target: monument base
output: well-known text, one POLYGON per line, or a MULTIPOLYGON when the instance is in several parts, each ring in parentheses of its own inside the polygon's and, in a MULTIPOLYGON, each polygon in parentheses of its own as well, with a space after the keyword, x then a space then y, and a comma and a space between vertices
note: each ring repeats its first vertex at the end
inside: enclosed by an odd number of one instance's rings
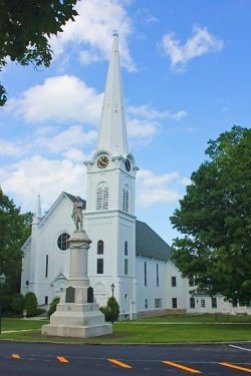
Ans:
POLYGON ((87 273, 87 252, 91 241, 83 229, 76 229, 68 241, 70 250, 70 266, 68 283, 66 288, 65 293, 57 307, 55 312, 50 316, 50 324, 42 326, 42 335, 69 337, 76 337, 85 338, 106 335, 112 333, 112 325, 106 322, 103 314, 99 309, 98 304, 94 303, 93 289, 89 284, 87 273))
POLYGON ((53 313, 50 318, 50 324, 42 326, 42 334, 52 336, 73 337, 84 338, 107 335, 112 333, 112 325, 105 322, 104 316, 100 311, 97 304, 93 303, 80 304, 68 303, 59 303, 56 312, 53 313))

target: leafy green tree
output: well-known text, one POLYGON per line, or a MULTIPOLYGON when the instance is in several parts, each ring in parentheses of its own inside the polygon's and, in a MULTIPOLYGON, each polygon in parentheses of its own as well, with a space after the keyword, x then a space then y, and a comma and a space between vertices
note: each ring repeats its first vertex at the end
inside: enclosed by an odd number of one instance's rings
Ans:
POLYGON ((48 315, 49 319, 50 317, 56 310, 57 306, 60 301, 60 298, 59 297, 55 297, 50 304, 50 306, 48 311, 48 315))
POLYGON ((32 215, 31 213, 21 214, 20 209, 15 206, 14 202, 7 197, 0 188, 0 273, 4 272, 6 276, 6 282, 3 287, 3 294, 10 295, 16 292, 19 292, 22 261, 22 257, 21 246, 30 234, 32 215))
POLYGON ((27 292, 24 298, 24 308, 26 311, 27 317, 33 317, 37 315, 38 311, 38 306, 37 299, 35 293, 31 292, 27 292))
MULTIPOLYGON (((62 30, 62 26, 70 19, 73 20, 77 13, 74 7, 78 0, 0 0, 0 72, 9 59, 22 65, 27 65, 30 63, 37 67, 42 65, 48 67, 52 58, 52 51, 49 42, 49 38, 62 30)), ((0 83, 0 106, 5 104, 7 97, 5 89, 0 83)))
POLYGON ((219 293, 225 296, 227 300, 233 302, 250 303, 251 299, 251 172, 251 129, 235 126, 229 131, 221 134, 218 139, 209 141, 206 155, 210 158, 199 166, 197 171, 192 174, 191 179, 192 183, 187 188, 186 194, 180 202, 180 208, 176 209, 171 219, 172 226, 184 235, 174 240, 174 260, 184 276, 193 279, 198 288, 212 295, 219 293))
POLYGON ((22 294, 17 293, 13 295, 11 303, 11 310, 13 314, 21 314, 23 313, 24 305, 24 298, 22 294))
POLYGON ((107 306, 103 307, 100 308, 101 312, 105 315, 105 321, 112 322, 112 323, 118 320, 119 315, 120 311, 119 309, 119 305, 117 301, 114 297, 111 297, 108 299, 107 306))

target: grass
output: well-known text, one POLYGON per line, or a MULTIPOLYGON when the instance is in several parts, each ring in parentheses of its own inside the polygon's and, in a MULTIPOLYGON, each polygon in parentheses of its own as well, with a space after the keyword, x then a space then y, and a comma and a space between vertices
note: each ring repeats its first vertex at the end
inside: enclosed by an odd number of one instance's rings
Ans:
POLYGON ((2 331, 13 330, 17 330, 16 332, 8 333, 2 333, 0 339, 13 341, 17 340, 37 342, 87 343, 92 344, 156 344, 160 343, 164 344, 173 343, 224 342, 245 341, 251 341, 251 316, 199 315, 169 315, 159 317, 137 320, 130 322, 118 322, 113 325, 113 334, 107 336, 84 339, 54 337, 41 335, 41 326, 49 322, 46 320, 32 320, 10 319, 2 319, 2 331), (31 330, 25 332, 20 330, 31 330))
POLYGON ((47 320, 29 320, 21 319, 15 318, 17 319, 9 318, 3 318, 2 321, 2 331, 22 330, 30 330, 34 329, 34 330, 38 329, 40 330, 42 325, 49 323, 49 321, 47 320))
POLYGON ((177 315, 169 315, 156 317, 152 317, 144 318, 144 322, 173 322, 177 323, 181 322, 198 323, 221 323, 219 322, 226 323, 249 323, 251 326, 251 316, 245 315, 234 315, 212 314, 181 314, 179 315, 175 314, 177 315))

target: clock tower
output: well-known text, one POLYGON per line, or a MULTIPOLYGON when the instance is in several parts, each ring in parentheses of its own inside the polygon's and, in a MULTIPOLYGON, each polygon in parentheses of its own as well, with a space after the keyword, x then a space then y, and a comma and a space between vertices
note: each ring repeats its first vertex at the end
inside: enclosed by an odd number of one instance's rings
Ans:
POLYGON ((122 318, 135 313, 136 291, 136 278, 135 267, 136 255, 135 244, 136 240, 135 193, 135 180, 137 169, 133 156, 129 153, 123 101, 119 56, 118 36, 115 32, 113 36, 113 43, 104 96, 97 146, 96 150, 91 160, 85 162, 87 169, 87 203, 84 227, 92 242, 89 252, 88 271, 91 284, 94 289, 95 296, 100 306, 106 305, 108 297, 114 295, 119 303, 122 318))

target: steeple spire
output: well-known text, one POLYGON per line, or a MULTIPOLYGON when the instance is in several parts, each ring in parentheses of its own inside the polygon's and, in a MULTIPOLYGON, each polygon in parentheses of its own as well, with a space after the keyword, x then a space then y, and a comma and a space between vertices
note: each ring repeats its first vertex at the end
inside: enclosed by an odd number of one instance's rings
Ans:
POLYGON ((117 32, 114 32, 113 37, 113 41, 112 52, 108 72, 104 97, 99 134, 97 149, 100 150, 105 150, 109 152, 114 156, 120 155, 125 156, 128 154, 128 150, 126 126, 123 102, 122 87, 119 56, 118 40, 118 36, 117 32))

